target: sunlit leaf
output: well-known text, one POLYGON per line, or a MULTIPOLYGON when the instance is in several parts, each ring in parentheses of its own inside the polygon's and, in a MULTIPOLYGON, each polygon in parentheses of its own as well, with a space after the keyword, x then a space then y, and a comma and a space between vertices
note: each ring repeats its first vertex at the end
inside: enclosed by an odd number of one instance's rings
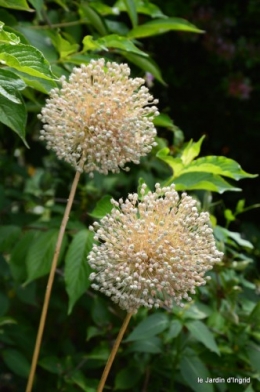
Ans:
POLYGON ((0 7, 2 7, 19 10, 24 11, 33 11, 29 6, 26 0, 0 0, 0 7))
POLYGON ((157 19, 138 26, 133 29, 129 31, 128 36, 132 38, 142 38, 160 34, 173 30, 199 33, 203 33, 203 31, 199 29, 195 26, 189 22, 183 19, 179 18, 167 18, 163 19, 157 19))
POLYGON ((3 29, 4 25, 4 23, 0 21, 0 43, 18 44, 20 41, 20 39, 16 34, 8 32, 3 29))
POLYGON ((21 44, 15 45, 2 44, 0 47, 0 61, 1 61, 8 66, 29 74, 30 75, 35 76, 46 79, 53 79, 54 77, 51 71, 49 64, 40 51, 33 46, 21 44))

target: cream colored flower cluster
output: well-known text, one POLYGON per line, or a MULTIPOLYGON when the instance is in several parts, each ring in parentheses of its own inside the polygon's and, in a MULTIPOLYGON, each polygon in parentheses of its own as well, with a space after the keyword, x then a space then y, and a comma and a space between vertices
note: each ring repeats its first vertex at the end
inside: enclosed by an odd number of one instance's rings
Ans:
POLYGON ((184 193, 180 198, 173 185, 162 188, 156 183, 156 191, 146 193, 146 185, 142 186, 141 192, 143 196, 141 201, 138 201, 138 194, 130 194, 125 202, 121 199, 117 202, 112 200, 114 207, 111 213, 105 216, 99 223, 95 222, 90 229, 95 231, 95 239, 99 244, 94 245, 88 257, 89 264, 95 272, 91 273, 90 278, 93 282, 92 287, 102 292, 108 296, 122 308, 129 312, 136 311, 140 306, 151 307, 171 306, 173 301, 180 305, 183 299, 190 300, 189 293, 194 294, 196 286, 204 285, 207 279, 204 275, 213 265, 221 260, 223 254, 217 250, 212 230, 209 226, 209 214, 205 212, 198 213, 196 200, 184 193))
POLYGON ((116 173, 129 162, 140 163, 140 157, 147 155, 155 144, 154 140, 156 130, 153 124, 154 117, 159 114, 155 105, 159 102, 153 99, 148 89, 144 86, 144 78, 129 78, 130 70, 127 64, 105 63, 105 59, 91 60, 88 66, 82 65, 78 68, 74 68, 67 82, 64 77, 61 81, 62 85, 60 89, 56 88, 51 90, 49 98, 39 117, 44 124, 40 139, 46 140, 48 149, 54 150, 59 158, 64 160, 73 166, 78 171, 84 171, 92 174, 95 171, 106 174, 110 171, 116 173))

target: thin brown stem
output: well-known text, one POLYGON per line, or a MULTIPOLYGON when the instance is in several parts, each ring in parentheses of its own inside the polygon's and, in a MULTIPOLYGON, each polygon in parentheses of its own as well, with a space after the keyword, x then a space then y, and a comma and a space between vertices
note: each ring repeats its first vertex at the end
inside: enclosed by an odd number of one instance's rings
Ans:
POLYGON ((130 320, 133 313, 127 313, 127 314, 122 325, 113 347, 107 362, 104 370, 98 387, 97 392, 102 392, 105 385, 106 381, 107 378, 117 352, 122 339, 130 320))
POLYGON ((51 267, 47 284, 43 306, 35 345, 34 350, 28 381, 26 389, 26 392, 31 392, 32 388, 37 364, 41 345, 43 333, 45 325, 48 308, 52 289, 55 273, 59 256, 63 238, 69 216, 80 176, 80 172, 77 171, 74 178, 69 197, 60 228, 60 229, 56 245, 51 267))

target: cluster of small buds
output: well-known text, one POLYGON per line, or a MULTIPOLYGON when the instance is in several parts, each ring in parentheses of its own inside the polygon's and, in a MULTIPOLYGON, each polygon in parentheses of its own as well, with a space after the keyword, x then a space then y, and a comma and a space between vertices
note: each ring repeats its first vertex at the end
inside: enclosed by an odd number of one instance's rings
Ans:
POLYGON ((129 162, 140 163, 140 157, 144 156, 150 152, 155 143, 156 130, 153 124, 153 119, 159 114, 156 105, 158 101, 154 100, 148 89, 144 86, 145 80, 141 78, 129 78, 130 70, 127 64, 105 63, 104 59, 91 60, 89 64, 73 69, 68 81, 61 79, 62 87, 51 90, 49 99, 38 118, 45 124, 41 133, 40 139, 47 141, 47 148, 55 151, 59 159, 63 159, 74 167, 78 171, 84 171, 93 175, 94 170, 107 175, 109 171, 116 173, 129 162))
POLYGON ((95 232, 94 238, 97 242, 93 247, 88 257, 88 262, 95 272, 91 273, 90 278, 93 282, 92 287, 102 292, 108 296, 122 308, 130 312, 135 312, 141 305, 150 308, 154 307, 171 306, 173 301, 182 307, 182 299, 191 300, 189 293, 194 294, 196 286, 204 285, 209 277, 204 277, 205 273, 212 268, 215 263, 220 262, 223 255, 216 247, 213 232, 209 225, 209 214, 205 212, 198 213, 196 200, 184 193, 180 197, 176 191, 173 185, 161 188, 157 183, 155 192, 147 192, 145 183, 141 189, 142 201, 138 200, 138 194, 129 194, 125 202, 121 198, 118 203, 112 199, 113 208, 111 213, 102 218, 100 224, 96 222, 89 228, 95 232))

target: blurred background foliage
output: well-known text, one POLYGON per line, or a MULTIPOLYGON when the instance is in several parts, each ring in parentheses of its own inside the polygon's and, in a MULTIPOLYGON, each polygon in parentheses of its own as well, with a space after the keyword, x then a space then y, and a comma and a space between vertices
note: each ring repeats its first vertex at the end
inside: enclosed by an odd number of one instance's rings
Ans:
POLYGON ((260 316, 259 295, 260 289, 259 266, 260 239, 259 232, 259 179, 249 173, 258 174, 259 134, 260 119, 258 109, 260 89, 259 70, 260 53, 258 24, 260 13, 259 2, 179 0, 151 1, 144 0, 86 1, 0 0, 0 174, 0 357, 0 392, 24 391, 35 340, 48 272, 57 234, 73 175, 73 170, 50 153, 39 139, 40 123, 37 117, 50 89, 57 85, 57 79, 63 74, 68 75, 74 66, 101 57, 120 62, 129 62, 133 76, 143 76, 154 97, 159 98, 161 115, 155 121, 158 131, 157 146, 138 166, 131 165, 131 172, 105 176, 96 174, 94 179, 82 175, 67 230, 53 291, 35 385, 37 391, 94 392, 114 340, 125 314, 107 299, 90 289, 88 278, 90 270, 86 262, 86 256, 93 243, 87 227, 95 218, 101 218, 109 209, 109 194, 116 199, 136 190, 144 180, 152 190, 155 183, 175 183, 178 190, 186 190, 196 197, 202 209, 209 209, 218 247, 226 252, 223 262, 210 273, 212 280, 197 292, 193 302, 183 308, 162 309, 156 312, 142 309, 133 317, 108 381, 107 390, 144 392, 173 391, 259 391, 260 369, 260 316), (245 378, 244 384, 222 383, 208 384, 198 383, 197 378, 245 378))

